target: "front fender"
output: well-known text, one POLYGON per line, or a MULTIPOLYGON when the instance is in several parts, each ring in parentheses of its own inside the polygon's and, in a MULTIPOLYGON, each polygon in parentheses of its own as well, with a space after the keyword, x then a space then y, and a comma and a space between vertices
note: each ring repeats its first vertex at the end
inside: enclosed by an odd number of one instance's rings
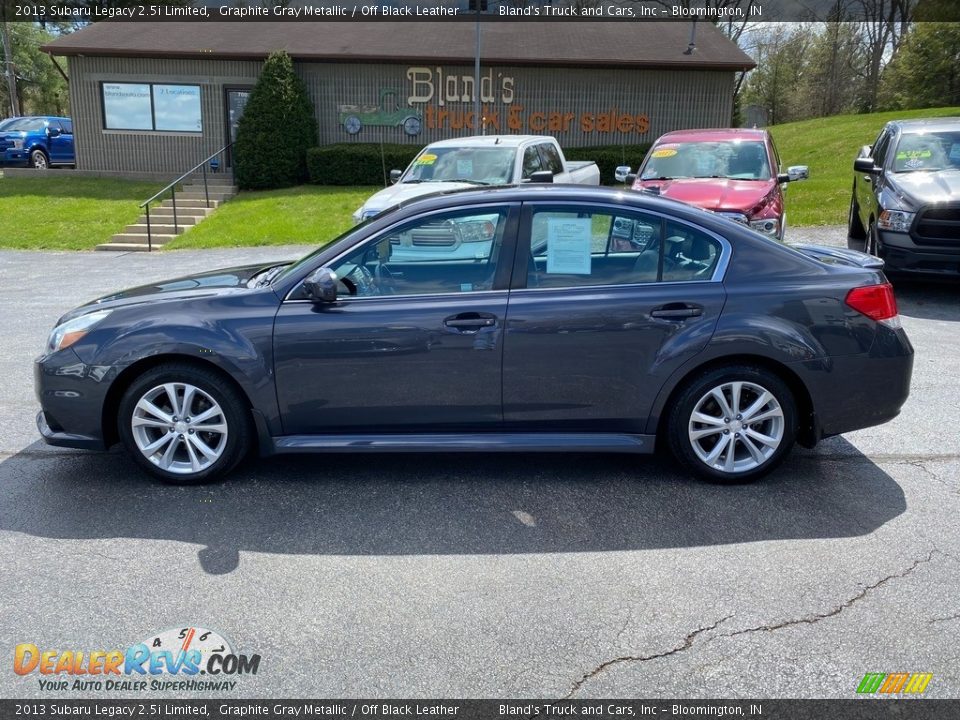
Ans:
POLYGON ((272 339, 274 309, 265 309, 265 313, 245 316, 241 313, 220 321, 204 321, 204 312, 173 311, 160 317, 153 315, 120 326, 94 331, 77 345, 76 352, 85 363, 98 369, 111 384, 128 368, 141 361, 164 356, 187 358, 212 365, 226 373, 240 386, 254 408, 263 413, 271 430, 279 433, 279 415, 274 382, 272 339))

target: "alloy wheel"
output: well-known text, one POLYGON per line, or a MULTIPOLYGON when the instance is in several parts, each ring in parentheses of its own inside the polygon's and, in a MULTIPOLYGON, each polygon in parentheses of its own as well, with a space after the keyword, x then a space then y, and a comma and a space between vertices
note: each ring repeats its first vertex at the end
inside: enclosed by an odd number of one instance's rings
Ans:
POLYGON ((713 469, 732 474, 749 472, 766 463, 776 452, 784 438, 785 425, 783 409, 775 396, 763 386, 752 382, 734 381, 721 384, 707 391, 696 403, 688 423, 689 442, 699 460, 713 469))
POLYGON ((189 475, 205 470, 218 461, 226 448, 228 433, 227 419, 221 407, 210 394, 189 383, 171 382, 156 386, 143 394, 137 402, 131 418, 132 435, 138 449, 146 459, 161 469, 174 474, 189 475))

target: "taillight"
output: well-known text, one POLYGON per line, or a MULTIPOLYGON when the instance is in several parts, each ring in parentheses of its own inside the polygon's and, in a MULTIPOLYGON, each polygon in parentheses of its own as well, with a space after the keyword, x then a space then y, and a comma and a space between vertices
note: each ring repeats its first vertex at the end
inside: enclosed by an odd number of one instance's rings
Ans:
POLYGON ((845 301, 848 306, 874 320, 892 328, 900 327, 897 306, 892 286, 889 282, 881 284, 854 288, 848 292, 845 301))

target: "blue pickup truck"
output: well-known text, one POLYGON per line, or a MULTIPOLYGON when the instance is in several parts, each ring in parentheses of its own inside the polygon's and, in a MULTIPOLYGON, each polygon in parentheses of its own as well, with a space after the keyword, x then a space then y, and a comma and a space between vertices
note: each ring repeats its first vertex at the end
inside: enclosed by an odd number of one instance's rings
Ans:
POLYGON ((39 169, 45 169, 53 165, 72 165, 76 163, 72 122, 70 118, 47 116, 31 116, 7 119, 0 123, 0 165, 12 165, 29 166, 39 169))

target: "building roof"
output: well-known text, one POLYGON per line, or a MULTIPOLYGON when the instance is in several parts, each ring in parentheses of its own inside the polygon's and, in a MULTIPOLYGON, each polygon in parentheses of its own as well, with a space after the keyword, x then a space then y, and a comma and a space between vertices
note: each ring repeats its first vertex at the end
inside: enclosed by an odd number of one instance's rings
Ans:
MULTIPOLYGON (((275 50, 286 50, 294 59, 339 62, 394 62, 473 63, 476 26, 469 22, 186 22, 98 22, 59 38, 41 49, 55 55, 240 59, 262 59, 275 50)), ((691 25, 685 22, 485 22, 482 27, 481 56, 484 62, 509 65, 634 67, 639 68, 685 68, 745 70, 756 66, 752 59, 709 23, 697 23, 696 51, 686 55, 691 25)))

